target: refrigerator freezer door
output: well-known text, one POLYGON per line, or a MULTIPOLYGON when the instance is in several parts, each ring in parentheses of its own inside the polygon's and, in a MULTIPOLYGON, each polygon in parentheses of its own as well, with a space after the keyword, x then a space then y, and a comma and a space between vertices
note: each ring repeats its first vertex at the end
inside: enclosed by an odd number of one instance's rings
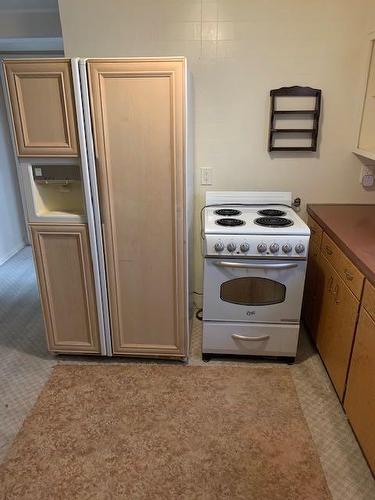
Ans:
POLYGON ((185 261, 185 206, 184 187, 185 165, 184 145, 185 139, 185 58, 165 59, 126 59, 88 60, 87 64, 100 202, 103 226, 111 326, 114 354, 123 355, 183 357, 187 355, 186 309, 187 275, 185 261))

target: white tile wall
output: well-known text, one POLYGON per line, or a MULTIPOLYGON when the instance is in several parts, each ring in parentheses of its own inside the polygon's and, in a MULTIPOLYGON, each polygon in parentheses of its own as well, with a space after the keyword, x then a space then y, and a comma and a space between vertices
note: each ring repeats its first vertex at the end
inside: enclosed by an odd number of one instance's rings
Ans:
MULTIPOLYGON (((209 189, 258 190, 290 190, 305 202, 375 202, 374 191, 364 191, 359 184, 360 161, 350 152, 354 146, 362 87, 362 73, 365 69, 367 32, 375 28, 375 6, 372 0, 316 0, 303 2, 296 0, 185 0, 108 0, 104 3, 100 0, 59 0, 60 11, 66 56, 130 56, 185 55, 188 59, 195 87, 196 213, 201 208, 205 189, 199 185, 199 167, 213 167, 214 184, 209 189), (321 88, 323 92, 323 109, 321 121, 320 146, 317 154, 267 154, 267 138, 269 111, 269 89, 298 84, 321 88)), ((196 233, 196 289, 201 288, 201 261, 198 223, 196 233)))

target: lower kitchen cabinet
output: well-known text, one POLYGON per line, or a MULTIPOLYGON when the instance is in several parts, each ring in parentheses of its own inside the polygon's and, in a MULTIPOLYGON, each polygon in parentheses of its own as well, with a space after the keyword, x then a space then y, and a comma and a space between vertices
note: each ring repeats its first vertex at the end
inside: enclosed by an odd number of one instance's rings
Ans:
POLYGON ((318 312, 318 320, 316 336, 317 347, 339 397, 342 401, 345 390, 347 374, 349 366, 359 307, 359 302, 327 260, 322 254, 319 259, 319 274, 316 292, 320 300, 320 306, 318 312))
POLYGON ((375 322, 362 306, 356 336, 348 378, 347 389, 345 397, 344 406, 349 420, 360 444, 368 461, 373 473, 375 473, 375 434, 374 430, 375 418, 375 322))
POLYGON ((100 345, 94 283, 87 224, 64 225, 30 224, 32 242, 41 298, 49 350, 58 353, 100 353, 100 345))

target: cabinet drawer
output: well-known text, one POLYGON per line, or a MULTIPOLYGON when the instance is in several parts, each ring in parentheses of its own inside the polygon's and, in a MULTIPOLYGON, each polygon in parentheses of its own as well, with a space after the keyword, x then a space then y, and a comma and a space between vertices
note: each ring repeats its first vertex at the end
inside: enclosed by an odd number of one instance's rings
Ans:
POLYGON ((375 435, 374 431, 375 413, 375 323, 363 307, 360 314, 350 367, 344 405, 349 420, 366 457, 373 473, 375 473, 375 435))
POLYGON ((242 323, 229 323, 205 322, 203 329, 203 353, 214 353, 267 356, 280 356, 295 357, 297 348, 299 329, 299 325, 274 325, 242 323))
POLYGON ((323 231, 322 229, 316 221, 310 216, 308 216, 308 220, 307 223, 309 227, 311 232, 309 245, 310 251, 311 252, 316 256, 319 252, 321 245, 323 231))
POLYGON ((367 311, 372 317, 374 320, 375 318, 375 287, 367 280, 365 281, 364 292, 362 302, 362 304, 367 311))
POLYGON ((362 274, 346 256, 338 247, 326 233, 323 232, 321 252, 335 269, 340 276, 356 297, 360 299, 362 291, 364 278, 362 274))

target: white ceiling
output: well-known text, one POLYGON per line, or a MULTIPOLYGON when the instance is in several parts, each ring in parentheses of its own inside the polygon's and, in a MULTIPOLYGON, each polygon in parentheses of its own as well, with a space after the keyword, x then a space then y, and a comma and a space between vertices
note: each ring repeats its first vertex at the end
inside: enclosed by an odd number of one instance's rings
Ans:
POLYGON ((33 11, 58 10, 58 0, 0 0, 0 11, 33 11))

